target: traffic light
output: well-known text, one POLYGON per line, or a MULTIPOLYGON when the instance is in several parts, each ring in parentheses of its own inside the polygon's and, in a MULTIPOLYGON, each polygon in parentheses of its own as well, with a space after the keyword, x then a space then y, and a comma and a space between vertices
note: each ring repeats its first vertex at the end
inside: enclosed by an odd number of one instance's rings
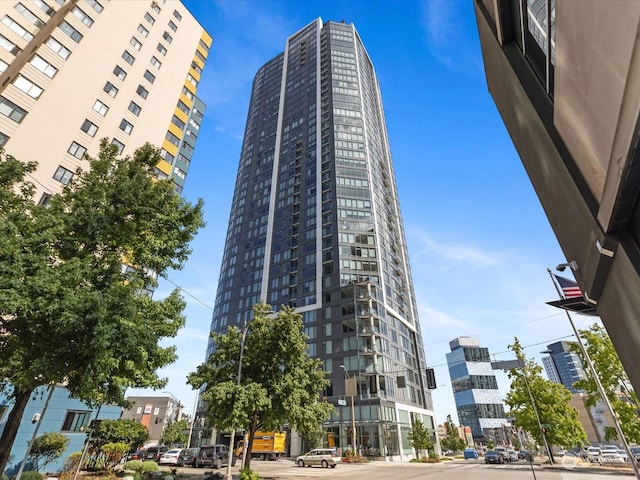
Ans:
POLYGON ((437 388, 435 374, 435 372, 433 368, 427 368, 426 371, 427 388, 430 390, 433 390, 437 388))

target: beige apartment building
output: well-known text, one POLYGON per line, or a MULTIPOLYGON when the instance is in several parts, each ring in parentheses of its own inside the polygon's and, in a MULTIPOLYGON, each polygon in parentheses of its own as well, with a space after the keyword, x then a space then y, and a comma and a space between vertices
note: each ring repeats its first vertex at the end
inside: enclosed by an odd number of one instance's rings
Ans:
POLYGON ((39 167, 31 179, 38 186, 35 201, 44 203, 70 181, 78 167, 88 167, 83 154, 96 155, 101 139, 106 138, 124 155, 129 155, 146 142, 162 148, 163 159, 157 166, 158 177, 172 178, 178 191, 182 190, 206 106, 196 96, 196 91, 212 39, 179 0, 2 0, 0 6, 0 143, 8 153, 23 161, 38 161, 39 167))

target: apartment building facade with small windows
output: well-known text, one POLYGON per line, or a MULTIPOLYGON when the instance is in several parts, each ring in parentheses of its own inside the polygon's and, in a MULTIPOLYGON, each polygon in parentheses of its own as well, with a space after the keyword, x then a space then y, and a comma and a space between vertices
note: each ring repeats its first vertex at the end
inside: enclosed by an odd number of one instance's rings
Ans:
POLYGON ((156 167, 159 178, 172 178, 179 192, 183 188, 206 105, 195 95, 212 39, 179 1, 24 0, 0 2, 0 144, 6 152, 24 161, 35 160, 40 164, 32 179, 37 188, 35 201, 43 203, 72 179, 77 167, 87 168, 84 154, 96 155, 101 139, 107 138, 122 155, 130 155, 146 141, 161 148, 162 159, 156 167))
MULTIPOLYGON (((105 137, 123 155, 130 155, 146 142, 161 148, 161 158, 156 169, 157 177, 171 179, 179 193, 183 188, 206 107, 195 93, 213 40, 179 0, 5 0, 0 3, 0 145, 7 153, 21 160, 38 162, 38 169, 28 178, 36 187, 34 201, 43 204, 70 182, 78 168, 89 168, 84 156, 97 154, 101 140, 105 137)), ((17 471, 35 427, 39 425, 39 434, 56 430, 70 437, 71 443, 60 460, 49 465, 48 469, 56 471, 69 453, 81 450, 86 437, 86 427, 97 418, 119 418, 120 407, 103 406, 98 411, 70 398, 65 388, 55 387, 49 402, 45 403, 46 391, 30 401, 16 437, 6 473, 13 474, 17 471)), ((12 403, 7 396, 0 395, 0 433, 5 426, 12 403)))

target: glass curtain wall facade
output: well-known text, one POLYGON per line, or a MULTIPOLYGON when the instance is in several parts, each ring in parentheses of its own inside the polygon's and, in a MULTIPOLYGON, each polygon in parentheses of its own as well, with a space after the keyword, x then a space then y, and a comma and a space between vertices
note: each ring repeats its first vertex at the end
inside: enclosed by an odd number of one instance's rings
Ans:
POLYGON ((450 352, 446 356, 460 425, 471 427, 473 438, 477 441, 485 441, 486 437, 495 440, 497 431, 501 430, 507 422, 495 375, 492 368, 489 352, 486 347, 480 347, 478 340, 472 337, 458 337, 450 342, 450 352))
MULTIPOLYGON (((316 20, 287 39, 285 51, 262 66, 255 75, 229 222, 211 329, 218 332, 251 319, 253 305, 263 300, 276 310, 282 305, 292 306, 303 318, 311 355, 321 358, 332 384, 321 395, 336 406, 336 412, 326 424, 325 446, 351 448, 351 407, 345 391, 345 374, 356 378, 357 392, 354 401, 358 450, 365 455, 380 457, 414 454, 406 435, 417 418, 433 431, 434 423, 431 395, 426 385, 425 358, 379 85, 370 59, 353 25, 316 20)), ((215 346, 209 343, 207 357, 215 346)))

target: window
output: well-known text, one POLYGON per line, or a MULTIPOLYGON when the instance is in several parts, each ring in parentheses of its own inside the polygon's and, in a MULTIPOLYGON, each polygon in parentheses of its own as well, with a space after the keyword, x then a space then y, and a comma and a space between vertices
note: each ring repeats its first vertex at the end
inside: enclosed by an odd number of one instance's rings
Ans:
POLYGON ((26 116, 27 112, 12 102, 1 96, 0 97, 0 114, 4 115, 19 124, 23 119, 26 116))
POLYGON ((174 175, 184 180, 186 177, 186 172, 185 172, 181 169, 177 167, 174 167, 174 175))
POLYGON ((30 96, 35 99, 39 98, 43 91, 43 89, 35 84, 24 76, 19 74, 17 78, 14 80, 13 84, 19 89, 30 96))
POLYGON ((205 42, 201 39, 200 38, 199 44, 208 54, 209 50, 209 46, 207 46, 205 42))
POLYGON ((70 182, 73 177, 73 172, 61 166, 59 166, 56 171, 53 177, 56 180, 65 185, 66 185, 70 182))
POLYGON ((176 30, 177 32, 177 27, 175 23, 173 21, 169 21, 168 25, 171 30, 175 32, 176 30))
POLYGON ((164 149, 164 148, 160 150, 160 156, 164 159, 169 163, 173 163, 174 157, 170 154, 164 149))
POLYGON ((140 50, 142 46, 142 44, 136 37, 132 37, 130 41, 130 43, 136 50, 140 50))
POLYGON ((155 79, 155 75, 154 75, 150 72, 147 69, 144 74, 144 78, 151 83, 154 83, 155 79))
POLYGON ((139 115, 141 111, 141 107, 137 104, 135 102, 131 101, 129 105, 128 110, 134 114, 135 116, 139 116, 139 115))
POLYGON ((191 67, 191 68, 199 74, 201 75, 202 73, 202 69, 196 62, 192 62, 191 67))
POLYGON ((151 4, 152 9, 156 14, 160 14, 161 10, 161 9, 157 3, 156 2, 152 2, 152 6, 151 4))
POLYGON ((188 99, 192 100, 194 99, 194 95, 190 90, 183 86, 182 91, 182 92, 188 99))
POLYGON ((89 136, 94 137, 98 129, 98 127, 93 123, 87 119, 85 119, 81 127, 81 130, 89 135, 89 136))
MULTIPOLYGON (((0 133, 0 147, 4 147, 10 137, 7 135, 1 132, 0 133)), ((0 420, 1 422, 1 418, 0 420)))
POLYGON ((46 45, 59 56, 64 59, 68 58, 71 52, 54 38, 50 36, 46 42, 46 45))
POLYGON ((83 35, 74 28, 65 20, 60 23, 59 28, 73 40, 78 43, 83 39, 83 35))
POLYGON ((163 35, 163 39, 168 43, 171 44, 172 40, 172 36, 167 32, 165 31, 163 35))
POLYGON ((120 122, 119 128, 127 134, 130 134, 133 128, 133 126, 131 123, 124 119, 122 119, 121 124, 120 122))
POLYGON ((110 108, 99 100, 96 100, 95 105, 94 103, 93 109, 100 114, 100 115, 105 116, 109 109, 110 108))
POLYGON ((185 125, 185 123, 179 118, 175 115, 173 115, 172 119, 172 123, 177 126, 181 129, 184 129, 185 125))
MULTIPOLYGON (((49 205, 52 198, 52 195, 48 193, 43 193, 37 204, 41 206, 47 206, 49 205)), ((2 415, 0 413, 0 422, 1 420, 2 415)), ((0 409, 2 408, 0 405, 0 409)))
POLYGON ((178 147, 180 142, 180 139, 174 135, 174 134, 169 131, 168 131, 165 137, 167 140, 175 146, 178 147))
POLYGON ((111 82, 106 82, 105 87, 102 89, 112 97, 116 97, 118 90, 111 82))
POLYGON ((87 150, 84 146, 81 145, 74 141, 69 148, 67 152, 76 158, 81 160, 84 156, 87 150))
POLYGON ((96 0, 86 0, 86 1, 97 13, 101 13, 104 7, 96 0))
POLYGON ((118 79, 123 80, 126 78, 127 74, 127 72, 122 69, 119 65, 118 65, 114 68, 113 73, 118 79))
POLYGON ((34 67, 43 73, 50 78, 52 78, 57 74, 58 69, 49 63, 41 57, 39 55, 35 55, 30 62, 34 67))
POLYGON ((195 51, 195 56, 204 63, 206 62, 206 59, 204 55, 198 50, 195 51))
POLYGON ((2 18, 1 22, 8 27, 15 33, 19 36, 27 41, 31 41, 33 39, 33 35, 24 29, 21 25, 16 22, 9 16, 6 16, 2 18))
POLYGON ((82 22, 85 26, 90 27, 91 27, 93 23, 93 19, 90 17, 82 10, 79 7, 75 6, 72 10, 72 14, 82 22))
POLYGON ((154 56, 153 55, 150 61, 151 64, 159 70, 162 64, 155 56, 154 56))
POLYGON ((198 83, 198 82, 192 75, 188 74, 187 75, 187 81, 194 86, 197 87, 198 83))
POLYGON ((0 73, 4 72, 8 67, 8 63, 0 59, 0 73))
MULTIPOLYGON (((49 16, 52 16, 55 11, 46 3, 42 0, 33 0, 34 4, 37 6, 44 12, 49 16)), ((15 8, 19 11, 18 5, 22 5, 21 4, 17 4, 15 8)))
POLYGON ((38 16, 26 7, 21 3, 17 3, 14 8, 25 18, 35 25, 36 27, 40 28, 44 27, 44 22, 38 18, 38 16))
POLYGON ((125 50, 122 55, 122 57, 125 61, 131 65, 134 63, 135 59, 127 50, 125 50))
POLYGON ((190 111, 190 109, 185 103, 180 100, 178 100, 177 107, 183 112, 188 115, 190 111))
POLYGON ((160 43, 158 43, 157 47, 157 51, 159 51, 163 56, 166 55, 167 51, 166 47, 160 43))
POLYGON ((174 10, 173 15, 178 21, 181 21, 182 17, 182 15, 176 10, 174 10))
POLYGON ((118 154, 121 154, 125 146, 122 142, 114 138, 113 140, 112 138, 111 144, 116 146, 118 154))
POLYGON ((137 30, 142 36, 146 38, 148 35, 149 31, 141 24, 140 23, 137 29, 137 30))
POLYGON ((155 19, 147 12, 144 17, 147 22, 152 25, 155 23, 155 19))
POLYGON ((38 28, 42 28, 45 24, 43 21, 21 3, 17 3, 14 8, 26 19, 33 24, 38 28))
POLYGON ((146 99, 148 95, 148 90, 141 85, 139 85, 136 91, 136 93, 144 99, 146 99))
POLYGON ((9 52, 14 55, 18 55, 22 50, 15 44, 2 35, 0 35, 0 46, 9 52))
POLYGON ((91 413, 90 411, 67 411, 67 412, 61 431, 66 432, 82 432, 87 425, 89 424, 91 413))

